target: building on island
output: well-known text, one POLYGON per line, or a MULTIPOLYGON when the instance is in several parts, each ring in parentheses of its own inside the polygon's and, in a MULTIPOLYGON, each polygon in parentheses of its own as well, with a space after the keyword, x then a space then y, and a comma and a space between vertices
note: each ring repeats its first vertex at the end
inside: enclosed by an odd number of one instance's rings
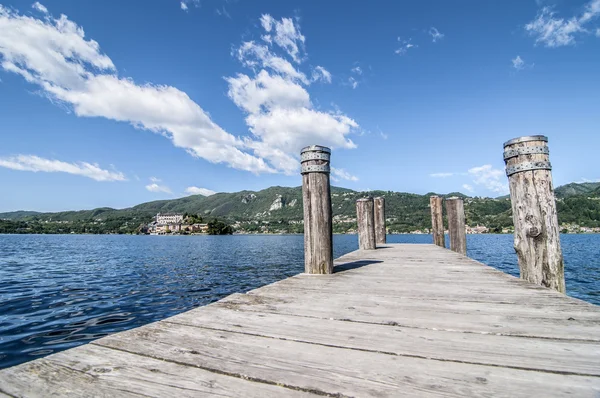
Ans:
POLYGON ((183 214, 167 213, 158 213, 156 216, 156 223, 160 225, 163 224, 174 224, 181 223, 183 220, 183 214))
POLYGON ((179 234, 202 233, 208 233, 208 224, 202 223, 189 223, 189 219, 185 220, 183 214, 167 213, 158 213, 155 217, 155 221, 149 224, 148 225, 148 232, 152 235, 179 234))

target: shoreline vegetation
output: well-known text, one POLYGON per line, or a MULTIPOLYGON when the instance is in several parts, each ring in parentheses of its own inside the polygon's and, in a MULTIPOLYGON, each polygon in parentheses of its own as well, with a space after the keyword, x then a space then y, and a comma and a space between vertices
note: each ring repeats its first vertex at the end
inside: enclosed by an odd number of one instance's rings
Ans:
MULTIPOLYGON (((0 233, 9 234, 144 234, 157 213, 178 213, 190 215, 209 224, 219 226, 203 234, 303 234, 303 212, 301 187, 272 187, 258 192, 244 191, 233 193, 219 193, 209 196, 195 195, 177 199, 149 202, 125 209, 100 208, 91 210, 48 213, 25 211, 0 213, 0 233)), ((388 191, 376 191, 360 192, 332 186, 333 232, 337 234, 351 234, 356 232, 356 200, 366 196, 383 196, 386 200, 386 222, 389 234, 427 234, 432 226, 428 198, 436 193, 422 195, 388 191)), ((572 183, 555 189, 560 227, 562 233, 600 233, 600 183, 572 183)), ((459 196, 464 198, 468 234, 491 233, 513 233, 511 199, 506 196, 494 198, 472 197, 456 192, 438 196, 444 197, 459 196)), ((176 232, 183 235, 196 233, 192 230, 176 232)))

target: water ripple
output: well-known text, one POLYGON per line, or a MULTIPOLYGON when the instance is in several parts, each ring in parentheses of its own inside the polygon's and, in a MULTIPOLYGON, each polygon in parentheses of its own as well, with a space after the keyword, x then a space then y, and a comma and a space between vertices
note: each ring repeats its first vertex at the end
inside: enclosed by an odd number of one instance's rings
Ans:
MULTIPOLYGON (((11 366, 45 355, 82 344, 109 334, 140 326, 209 303, 236 292, 244 292, 293 275, 303 271, 303 236, 231 236, 219 237, 205 236, 183 237, 51 235, 0 235, 0 368, 11 366)), ((600 305, 600 235, 569 235, 562 238, 566 264, 567 289, 571 295, 600 305)), ((519 275, 511 236, 505 235, 468 236, 469 256, 513 275, 519 275)), ((335 235, 335 258, 357 248, 357 236, 335 235)), ((391 243, 431 243, 429 235, 397 235, 388 237, 391 243)))

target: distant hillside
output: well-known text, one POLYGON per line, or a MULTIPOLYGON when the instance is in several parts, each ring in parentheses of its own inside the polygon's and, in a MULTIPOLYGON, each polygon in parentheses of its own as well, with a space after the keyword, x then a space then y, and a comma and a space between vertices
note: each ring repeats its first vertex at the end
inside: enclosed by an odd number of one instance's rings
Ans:
MULTIPOLYGON (((302 232, 303 207, 301 187, 282 187, 277 186, 258 191, 244 191, 233 193, 219 193, 208 197, 197 195, 171 200, 154 201, 123 209, 101 208, 90 210, 47 213, 24 211, 0 214, 0 220, 4 220, 0 226, 0 232, 48 233, 63 232, 90 233, 134 233, 141 225, 146 224, 159 212, 172 212, 197 214, 208 220, 218 218, 236 224, 244 231, 293 232, 302 232)), ((335 228, 337 232, 344 232, 355 228, 355 200, 365 196, 384 196, 386 200, 386 214, 390 231, 405 232, 430 228, 429 198, 433 193, 423 195, 386 191, 358 192, 344 188, 332 187, 332 202, 335 228)), ((600 227, 600 199, 600 194, 600 184, 587 183, 583 184, 570 184, 556 189, 560 222, 590 227, 600 227)), ((495 232, 512 226, 510 198, 471 198, 459 192, 441 196, 460 196, 464 198, 467 223, 472 226, 483 225, 495 232)))
POLYGON ((565 185, 559 187, 555 189, 555 194, 557 198, 565 198, 573 196, 586 195, 596 196, 600 195, 600 181, 595 183, 572 183, 565 185))

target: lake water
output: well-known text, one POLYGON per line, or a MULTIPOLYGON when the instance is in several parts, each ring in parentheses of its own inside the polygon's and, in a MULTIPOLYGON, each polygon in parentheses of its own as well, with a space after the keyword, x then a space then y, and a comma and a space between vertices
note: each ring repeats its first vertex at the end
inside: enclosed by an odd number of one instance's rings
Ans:
MULTIPOLYGON (((212 302, 232 293, 245 291, 303 272, 303 237, 298 235, 280 236, 243 235, 227 236, 178 236, 0 235, 0 369, 85 343, 108 334, 143 325, 212 302)), ((562 239, 568 295, 600 305, 600 235, 563 235, 562 239)), ((518 277, 517 259, 512 246, 512 235, 468 235, 468 256, 518 277)), ((335 258, 357 249, 357 235, 335 235, 334 240, 335 258)), ((430 235, 392 235, 387 237, 390 243, 431 243, 430 235)))

